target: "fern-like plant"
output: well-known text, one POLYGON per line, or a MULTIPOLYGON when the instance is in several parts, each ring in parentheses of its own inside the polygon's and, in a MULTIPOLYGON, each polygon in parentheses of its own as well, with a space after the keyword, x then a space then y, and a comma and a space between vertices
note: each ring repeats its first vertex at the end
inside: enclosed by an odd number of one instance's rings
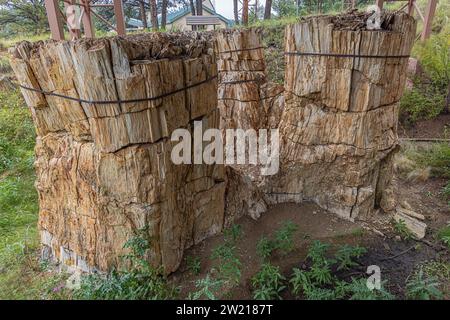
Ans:
POLYGON ((268 263, 263 264, 259 272, 251 279, 252 285, 254 289, 253 293, 254 299, 259 300, 266 300, 281 299, 280 293, 287 287, 284 285, 285 277, 281 273, 279 267, 274 266, 268 263))

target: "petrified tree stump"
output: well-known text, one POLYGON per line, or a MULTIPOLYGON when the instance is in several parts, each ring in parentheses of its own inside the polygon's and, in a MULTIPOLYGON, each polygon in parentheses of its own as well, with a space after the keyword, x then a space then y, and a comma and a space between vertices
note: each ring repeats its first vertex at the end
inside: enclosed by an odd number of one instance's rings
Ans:
POLYGON ((360 215, 368 214, 379 205, 386 211, 393 210, 390 185, 392 174, 390 158, 397 146, 398 103, 403 91, 409 54, 414 41, 415 20, 407 14, 399 13, 395 15, 387 14, 382 15, 382 30, 366 30, 364 23, 368 16, 362 15, 362 23, 355 23, 354 19, 346 20, 346 16, 311 17, 286 28, 286 57, 285 95, 286 103, 280 124, 280 135, 282 139, 282 171, 271 188, 273 202, 289 200, 295 201, 312 200, 321 206, 346 218, 353 219, 360 215))
POLYGON ((394 205, 391 188, 392 168, 391 160, 397 146, 398 103, 405 85, 407 59, 413 43, 416 22, 405 13, 383 14, 382 30, 370 31, 365 28, 366 15, 323 16, 308 18, 286 28, 286 65, 285 88, 267 81, 263 51, 258 30, 230 30, 212 33, 149 34, 93 40, 21 43, 12 52, 12 66, 21 85, 30 88, 21 90, 31 110, 37 133, 36 155, 37 185, 40 201, 39 224, 44 255, 73 268, 89 271, 96 269, 106 271, 121 265, 124 243, 144 226, 152 240, 148 259, 156 265, 163 265, 166 273, 174 272, 181 262, 184 249, 222 230, 225 225, 247 213, 255 219, 271 205, 283 202, 313 201, 322 207, 347 219, 368 216, 376 206, 390 212, 394 205), (240 129, 279 129, 281 141, 281 168, 276 175, 262 177, 258 165, 174 164, 170 154, 176 143, 170 139, 175 129, 183 128, 192 134, 196 120, 201 121, 203 128, 240 129))
POLYGON ((171 151, 174 143, 169 140, 174 129, 185 128, 192 131, 192 119, 202 120, 204 128, 219 127, 219 116, 215 96, 217 91, 216 64, 208 39, 196 34, 164 35, 154 34, 139 36, 69 42, 20 43, 13 52, 12 65, 20 83, 24 86, 84 100, 80 102, 22 89, 22 93, 32 111, 38 134, 36 149, 37 188, 40 200, 40 214, 39 225, 45 253, 64 264, 88 271, 94 269, 107 270, 120 264, 124 243, 139 229, 146 226, 152 242, 149 258, 155 265, 163 265, 167 273, 175 271, 181 261, 184 249, 221 230, 224 218, 224 168, 220 165, 174 165, 171 160, 171 151), (170 92, 176 92, 160 99, 131 103, 90 103, 85 101, 113 101, 157 97, 170 92))

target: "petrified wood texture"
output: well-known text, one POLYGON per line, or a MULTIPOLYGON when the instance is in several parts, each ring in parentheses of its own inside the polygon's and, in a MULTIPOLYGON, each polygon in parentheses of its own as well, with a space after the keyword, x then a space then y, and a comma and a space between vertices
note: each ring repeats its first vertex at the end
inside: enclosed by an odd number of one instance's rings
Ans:
POLYGON ((397 146, 398 101, 401 96, 406 76, 407 58, 379 57, 409 55, 414 37, 415 21, 405 13, 383 14, 382 31, 367 31, 364 26, 365 15, 308 18, 286 28, 286 64, 285 87, 268 82, 259 30, 228 30, 211 33, 150 34, 92 40, 22 43, 13 50, 11 63, 19 82, 24 86, 76 98, 72 100, 28 90, 21 90, 31 110, 38 134, 36 148, 37 187, 40 201, 39 225, 44 254, 72 267, 87 271, 95 269, 106 271, 121 264, 124 243, 144 226, 152 240, 148 258, 156 265, 163 265, 166 274, 175 271, 181 262, 184 249, 216 233, 245 213, 256 219, 272 204, 310 200, 344 218, 353 219, 370 214, 376 206, 390 212, 395 206, 391 188, 392 156, 397 146), (281 142, 281 168, 275 176, 262 176, 258 166, 246 165, 175 165, 170 159, 175 143, 169 140, 174 129, 184 128, 192 133, 194 120, 202 120, 203 128, 240 129, 279 129, 281 142), (149 97, 160 97, 147 101, 138 100, 149 97))
POLYGON ((175 143, 170 141, 171 132, 179 127, 192 131, 192 119, 202 120, 204 128, 217 128, 219 124, 216 95, 217 87, 215 58, 209 45, 208 34, 184 34, 176 35, 153 34, 144 36, 65 42, 20 43, 13 53, 12 65, 22 85, 88 101, 80 102, 26 90, 21 90, 33 114, 38 134, 36 149, 37 188, 40 200, 40 214, 39 225, 45 253, 67 265, 87 271, 94 269, 107 270, 122 263, 120 257, 124 252, 123 245, 137 230, 146 226, 152 242, 149 258, 155 265, 163 265, 167 273, 176 270, 182 258, 184 249, 221 230, 224 219, 224 200, 225 184, 224 167, 220 165, 174 165, 171 160, 171 150, 175 143), (91 101, 118 101, 160 96, 174 91, 178 92, 156 100, 128 103, 88 103, 91 101))
POLYGON ((272 83, 267 83, 266 70, 263 46, 261 42, 260 29, 249 29, 247 30, 225 30, 217 32, 215 46, 219 76, 218 105, 221 116, 221 129, 255 129, 266 128, 270 125, 275 128, 277 127, 280 113, 284 104, 283 94, 283 87, 272 83))
POLYGON ((362 214, 369 214, 375 207, 380 206, 386 211, 392 210, 390 183, 391 178, 390 155, 396 150, 397 140, 398 102, 403 92, 406 76, 407 58, 383 58, 382 56, 409 56, 414 40, 415 24, 414 18, 402 13, 394 15, 383 14, 383 30, 370 31, 360 27, 354 30, 351 23, 342 23, 339 17, 312 17, 286 28, 286 57, 285 93, 286 105, 280 121, 280 135, 282 139, 282 171, 269 192, 274 194, 269 198, 276 202, 287 198, 296 201, 308 199, 345 218, 353 219, 362 214), (324 55, 308 55, 314 53, 324 55))

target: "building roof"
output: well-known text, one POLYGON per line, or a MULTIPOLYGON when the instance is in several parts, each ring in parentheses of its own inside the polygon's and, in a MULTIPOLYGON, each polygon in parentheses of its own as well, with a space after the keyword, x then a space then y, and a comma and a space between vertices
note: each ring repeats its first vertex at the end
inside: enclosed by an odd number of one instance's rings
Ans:
MULTIPOLYGON (((191 12, 190 8, 186 7, 185 8, 181 8, 167 15, 167 24, 171 24, 187 15, 191 13, 191 12)), ((225 17, 217 13, 216 11, 205 6, 204 5, 203 10, 213 15, 219 16, 217 17, 224 22, 229 26, 233 26, 233 22, 225 17)), ((160 23, 161 22, 161 18, 159 17, 158 19, 160 23)))

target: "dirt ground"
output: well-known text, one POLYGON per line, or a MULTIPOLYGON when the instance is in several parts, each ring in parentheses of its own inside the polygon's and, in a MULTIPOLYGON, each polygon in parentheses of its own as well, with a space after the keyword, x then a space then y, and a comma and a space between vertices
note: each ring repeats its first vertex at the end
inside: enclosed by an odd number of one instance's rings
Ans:
MULTIPOLYGON (((438 196, 443 181, 433 180, 413 185, 395 178, 400 202, 406 201, 418 212, 425 215, 429 228, 426 238, 422 241, 410 240, 400 240, 392 229, 389 217, 381 213, 376 214, 369 222, 358 221, 354 223, 340 219, 311 203, 295 204, 281 204, 269 209, 257 222, 246 216, 235 222, 242 226, 243 236, 237 241, 237 250, 242 266, 242 274, 240 284, 224 294, 222 298, 241 299, 252 299, 251 277, 257 273, 262 262, 256 253, 256 245, 263 235, 270 237, 286 221, 291 221, 299 226, 295 239, 295 249, 287 255, 277 252, 271 257, 270 263, 279 266, 286 279, 292 274, 292 268, 302 266, 305 262, 308 247, 314 239, 329 243, 334 247, 341 244, 359 245, 367 248, 367 253, 360 258, 358 267, 345 272, 335 273, 341 280, 350 280, 352 276, 364 277, 368 265, 380 265, 383 280, 388 280, 388 289, 399 298, 404 298, 405 284, 408 277, 418 265, 431 261, 450 261, 449 251, 435 240, 436 230, 450 220, 450 211, 444 200, 438 196)), ((194 280, 204 278, 215 265, 210 258, 212 250, 223 242, 223 235, 218 235, 203 242, 187 251, 186 256, 193 256, 201 258, 201 273, 194 276, 184 261, 179 271, 172 276, 172 281, 181 286, 181 297, 195 290, 194 280)), ((284 299, 294 299, 286 289, 282 294, 284 299)))
POLYGON ((423 120, 417 121, 414 125, 408 126, 403 126, 400 122, 398 131, 399 133, 399 137, 404 138, 450 138, 450 114, 442 114, 431 120, 423 120))

